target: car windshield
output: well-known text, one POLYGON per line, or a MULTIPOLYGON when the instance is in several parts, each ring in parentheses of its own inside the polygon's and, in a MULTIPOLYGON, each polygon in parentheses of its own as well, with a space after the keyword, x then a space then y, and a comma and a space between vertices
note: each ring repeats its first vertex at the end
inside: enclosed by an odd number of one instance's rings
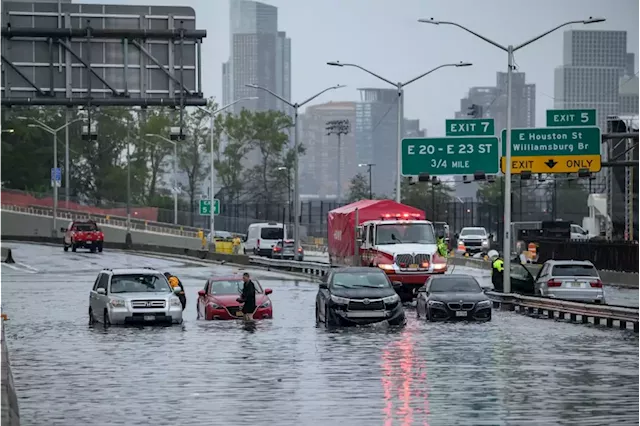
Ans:
POLYGON ((96 231, 97 230, 97 226, 95 224, 91 223, 78 223, 74 225, 72 229, 73 229, 77 231, 84 232, 96 231))
POLYGON ((451 292, 460 293, 475 293, 482 292, 482 289, 476 280, 472 277, 464 278, 465 277, 447 278, 433 279, 428 290, 433 293, 451 292))
POLYGON ((168 293, 172 291, 165 277, 160 275, 152 274, 128 274, 126 275, 114 275, 111 280, 111 288, 110 292, 113 294, 122 293, 153 292, 168 293))
POLYGON ((396 224, 383 224, 377 226, 377 244, 399 244, 404 243, 427 244, 435 244, 436 240, 434 234, 433 226, 428 223, 409 223, 403 224, 400 223, 396 224))
POLYGON ((598 277, 598 273, 594 266, 588 265, 564 264, 566 265, 554 265, 552 271, 552 276, 577 276, 598 277))
POLYGON ((261 239, 270 240, 282 240, 284 237, 284 229, 281 227, 266 227, 261 229, 261 239))
POLYGON ((462 230, 460 235, 463 236, 484 236, 487 234, 486 233, 485 229, 481 228, 467 228, 462 230))
MULTIPOLYGON (((215 295, 237 295, 241 294, 244 284, 244 282, 240 279, 236 280, 211 281, 210 294, 215 295)), ((257 293, 262 293, 262 289, 260 285, 256 280, 252 280, 254 284, 257 293)))
POLYGON ((386 288, 391 287, 384 272, 380 271, 381 272, 360 272, 356 273, 344 272, 339 272, 334 274, 332 284, 334 287, 347 288, 386 288))

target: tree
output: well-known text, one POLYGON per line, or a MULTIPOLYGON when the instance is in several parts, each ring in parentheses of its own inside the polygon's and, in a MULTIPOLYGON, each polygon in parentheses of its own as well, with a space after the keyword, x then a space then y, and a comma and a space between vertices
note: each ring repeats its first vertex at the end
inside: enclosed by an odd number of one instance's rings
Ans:
POLYGON ((253 133, 253 140, 250 145, 260 154, 260 162, 249 171, 248 182, 252 197, 256 201, 269 205, 282 200, 276 198, 282 195, 282 185, 278 185, 278 181, 283 175, 277 170, 283 162, 286 154, 285 150, 289 137, 284 131, 294 125, 289 116, 279 111, 255 112, 251 117, 253 133))
POLYGON ((433 220, 437 219, 438 215, 447 208, 441 207, 447 205, 452 201, 452 194, 454 190, 447 182, 441 182, 435 186, 429 182, 419 182, 412 184, 404 180, 401 185, 402 203, 424 210, 429 218, 433 220))
MULTIPOLYGON (((189 201, 190 223, 193 227, 194 217, 195 201, 197 196, 198 184, 202 182, 207 175, 203 153, 207 150, 209 130, 203 127, 209 122, 209 115, 198 109, 189 114, 185 114, 185 129, 183 129, 185 136, 185 140, 180 142, 178 147, 179 157, 179 167, 186 173, 188 181, 187 189, 189 201)), ((216 105, 212 103, 211 108, 216 109, 216 105)))
POLYGON ((348 200, 350 203, 361 200, 365 199, 369 199, 370 194, 369 187, 369 182, 367 177, 363 173, 358 173, 351 179, 349 187, 348 196, 348 200))

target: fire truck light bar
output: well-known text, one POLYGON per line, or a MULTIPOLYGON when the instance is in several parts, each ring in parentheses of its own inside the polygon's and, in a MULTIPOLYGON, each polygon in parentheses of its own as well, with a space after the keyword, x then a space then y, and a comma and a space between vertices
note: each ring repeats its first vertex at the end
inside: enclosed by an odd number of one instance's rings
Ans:
POLYGON ((393 218, 404 219, 418 219, 420 218, 420 214, 416 213, 398 213, 394 214, 383 214, 380 218, 387 219, 393 218))

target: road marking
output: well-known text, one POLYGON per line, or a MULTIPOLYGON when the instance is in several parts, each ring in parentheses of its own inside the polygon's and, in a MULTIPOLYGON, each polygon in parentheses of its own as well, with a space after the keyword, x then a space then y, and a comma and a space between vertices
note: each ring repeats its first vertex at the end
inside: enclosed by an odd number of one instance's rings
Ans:
POLYGON ((20 262, 16 262, 16 264, 20 265, 32 271, 35 271, 35 273, 41 272, 39 270, 26 264, 20 262))
POLYGON ((3 266, 5 266, 20 272, 25 272, 33 274, 37 273, 37 272, 32 270, 20 268, 15 266, 11 264, 4 263, 3 266))

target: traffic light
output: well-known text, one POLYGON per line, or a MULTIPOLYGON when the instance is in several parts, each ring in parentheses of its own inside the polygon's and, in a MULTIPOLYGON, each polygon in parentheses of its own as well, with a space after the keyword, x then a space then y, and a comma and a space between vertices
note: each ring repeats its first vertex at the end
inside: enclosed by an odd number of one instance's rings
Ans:
POLYGON ((483 115, 483 110, 482 106, 476 104, 472 104, 472 105, 468 107, 469 112, 466 114, 474 118, 481 118, 483 115))

